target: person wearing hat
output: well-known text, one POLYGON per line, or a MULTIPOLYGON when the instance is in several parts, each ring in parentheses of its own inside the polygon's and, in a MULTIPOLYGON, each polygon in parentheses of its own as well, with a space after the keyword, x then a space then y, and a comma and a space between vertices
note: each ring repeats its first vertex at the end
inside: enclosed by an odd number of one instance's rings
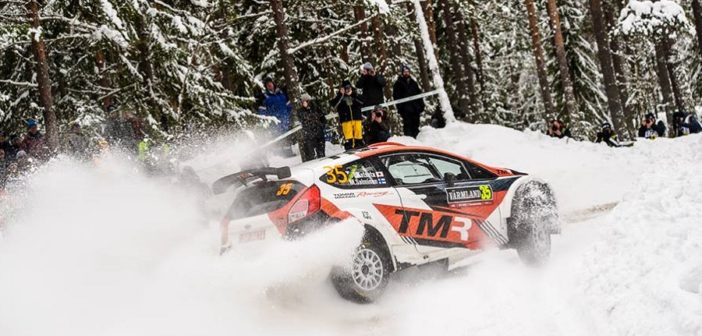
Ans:
POLYGON ((679 110, 673 114, 673 125, 674 135, 678 137, 702 132, 702 127, 694 114, 688 114, 683 111, 679 110))
POLYGON ((361 70, 361 76, 355 85, 361 92, 360 98, 363 102, 363 108, 379 105, 385 102, 384 92, 384 88, 386 85, 386 81, 384 77, 376 72, 372 64, 368 62, 363 64, 361 70))
POLYGON ((45 144, 44 135, 39 131, 38 127, 38 123, 34 118, 26 120, 27 129, 27 133, 25 137, 20 146, 29 156, 39 159, 48 159, 48 149, 45 144))
POLYGON ((377 105, 371 114, 370 118, 370 122, 366 134, 366 141, 369 145, 377 143, 386 142, 391 135, 389 128, 386 122, 386 111, 382 106, 377 105))
MULTIPOLYGON (((423 98, 397 104, 398 112, 402 118, 404 135, 416 138, 419 132, 419 127, 421 114, 424 112, 425 106, 423 98)), ((394 84, 393 89, 393 99, 397 100, 421 94, 422 92, 416 80, 412 78, 410 68, 406 65, 402 65, 400 69, 400 75, 394 84)))
POLYGON ((596 143, 604 142, 610 147, 622 147, 617 141, 617 135, 613 131, 609 122, 604 122, 601 126, 601 131, 597 133, 597 138, 596 143))
POLYGON ((345 142, 344 146, 346 150, 364 147, 363 136, 363 127, 362 123, 363 117, 361 111, 363 103, 357 96, 349 80, 344 80, 341 85, 337 94, 330 102, 330 105, 335 108, 339 116, 339 122, 345 142))
MULTIPOLYGON (((641 126, 638 131, 638 137, 649 139, 654 139, 659 136, 663 136, 659 132, 659 128, 655 121, 656 121, 655 115, 653 113, 649 113, 642 119, 641 126)), ((663 134, 665 133, 665 126, 661 125, 663 128, 663 134)))
POLYGON ((638 136, 644 138, 649 139, 653 139, 664 136, 666 131, 666 125, 661 121, 656 122, 655 114, 649 112, 642 121, 642 124, 638 131, 638 136))
POLYGON ((326 118, 324 112, 312 102, 313 98, 308 94, 301 95, 301 106, 297 112, 302 126, 302 142, 300 148, 303 162, 311 160, 325 157, 325 142, 324 133, 326 125, 326 118))

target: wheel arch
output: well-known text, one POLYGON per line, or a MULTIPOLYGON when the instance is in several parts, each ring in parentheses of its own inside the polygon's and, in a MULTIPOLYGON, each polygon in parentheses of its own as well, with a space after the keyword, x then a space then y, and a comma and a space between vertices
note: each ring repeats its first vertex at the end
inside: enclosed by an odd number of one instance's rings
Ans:
POLYGON ((385 238, 379 230, 370 224, 364 223, 364 229, 365 231, 363 239, 364 241, 368 239, 382 247, 387 255, 388 258, 391 262, 391 267, 392 267, 391 271, 394 272, 397 268, 395 259, 392 254, 389 246, 385 238))

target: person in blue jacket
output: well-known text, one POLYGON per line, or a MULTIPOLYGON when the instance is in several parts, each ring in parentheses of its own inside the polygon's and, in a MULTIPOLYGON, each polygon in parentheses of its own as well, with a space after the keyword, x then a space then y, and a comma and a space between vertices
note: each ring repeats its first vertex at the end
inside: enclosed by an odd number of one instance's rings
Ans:
POLYGON ((276 136, 280 135, 286 132, 290 129, 292 112, 292 104, 291 104, 287 94, 284 90, 277 87, 274 81, 271 77, 266 77, 264 80, 265 90, 257 95, 258 108, 258 112, 260 115, 276 117, 280 122, 273 126, 274 134, 276 136))

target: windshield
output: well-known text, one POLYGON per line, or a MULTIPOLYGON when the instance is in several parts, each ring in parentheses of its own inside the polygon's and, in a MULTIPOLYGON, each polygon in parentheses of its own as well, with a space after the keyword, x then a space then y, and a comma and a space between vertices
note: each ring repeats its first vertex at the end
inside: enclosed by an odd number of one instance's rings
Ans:
POLYGON ((236 197, 228 212, 229 218, 234 219, 249 217, 260 215, 282 208, 296 196, 301 191, 305 189, 305 186, 298 182, 294 181, 285 180, 283 181, 260 181, 249 187, 241 191, 236 197))

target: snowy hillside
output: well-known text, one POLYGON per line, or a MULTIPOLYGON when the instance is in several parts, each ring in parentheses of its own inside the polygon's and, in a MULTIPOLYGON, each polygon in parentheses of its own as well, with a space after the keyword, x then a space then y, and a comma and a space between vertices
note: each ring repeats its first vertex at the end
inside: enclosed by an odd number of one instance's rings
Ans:
MULTIPOLYGON (((399 276, 378 304, 356 305, 339 298, 327 279, 328 269, 355 248, 351 238, 361 236, 351 227, 341 225, 296 243, 282 243, 267 251, 218 257, 216 219, 205 224, 193 195, 164 181, 145 177, 119 158, 106 159, 100 167, 84 166, 63 159, 52 163, 29 179, 26 193, 4 201, 1 209, 28 202, 10 218, 0 239, 0 336, 46 335, 98 336, 109 335, 600 335, 702 335, 702 227, 699 220, 702 207, 701 136, 638 142, 633 148, 609 148, 604 145, 553 139, 538 133, 520 132, 498 126, 455 124, 441 130, 424 128, 418 139, 394 138, 390 140, 421 143, 457 152, 483 162, 537 175, 554 186, 565 222, 562 236, 555 236, 552 261, 541 270, 522 266, 514 251, 488 251, 466 269, 449 276, 411 270, 399 276)), ((252 144, 223 141, 204 150, 194 165, 209 181, 231 171, 252 144), (222 156, 233 158, 220 165, 222 156)))

